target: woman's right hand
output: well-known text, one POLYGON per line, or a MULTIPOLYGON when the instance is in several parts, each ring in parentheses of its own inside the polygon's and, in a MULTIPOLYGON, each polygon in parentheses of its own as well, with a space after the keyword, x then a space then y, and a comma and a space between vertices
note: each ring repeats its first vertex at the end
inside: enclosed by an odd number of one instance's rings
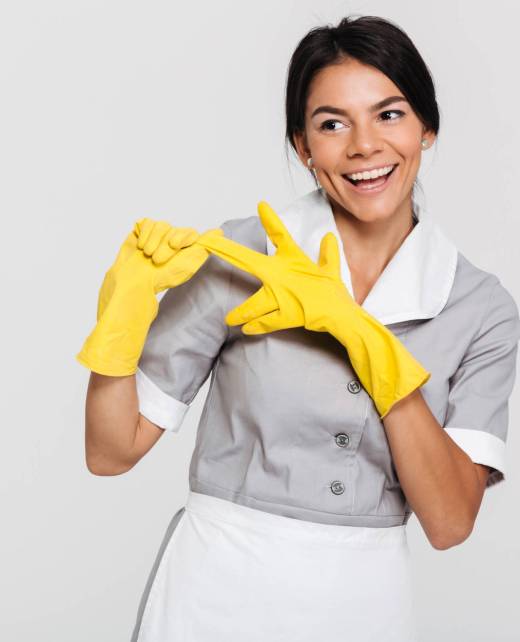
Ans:
POLYGON ((191 278, 206 261, 210 253, 205 247, 196 243, 199 238, 204 239, 223 235, 223 230, 219 228, 211 229, 200 235, 193 227, 175 227, 164 221, 155 221, 149 218, 142 218, 137 221, 123 243, 114 263, 105 275, 98 297, 97 320, 101 317, 116 288, 128 288, 137 282, 150 284, 155 294, 183 283, 191 278))
POLYGON ((114 263, 105 275, 98 297, 97 314, 97 325, 85 341, 81 350, 76 356, 79 363, 100 374, 111 376, 123 376, 135 374, 150 326, 157 314, 159 306, 156 296, 158 292, 185 282, 199 269, 209 256, 209 250, 197 244, 197 240, 205 238, 209 239, 223 235, 223 229, 217 228, 200 235, 192 228, 175 228, 165 222, 144 218, 136 222, 132 231, 126 238, 121 247, 114 263))

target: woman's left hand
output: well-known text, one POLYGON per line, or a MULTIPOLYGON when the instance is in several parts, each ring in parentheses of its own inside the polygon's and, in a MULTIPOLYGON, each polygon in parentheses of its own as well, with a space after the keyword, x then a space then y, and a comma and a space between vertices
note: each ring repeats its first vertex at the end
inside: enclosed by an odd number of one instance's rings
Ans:
POLYGON ((313 331, 328 331, 326 320, 341 306, 357 306, 341 279, 339 255, 337 241, 333 233, 329 232, 322 238, 318 263, 313 262, 294 241, 281 220, 267 203, 262 201, 257 207, 263 227, 277 249, 273 257, 262 254, 222 236, 218 237, 212 236, 196 240, 208 250, 237 267, 257 277, 264 285, 244 302, 226 314, 226 323, 231 326, 245 324, 241 330, 246 334, 258 334, 301 326, 313 331))
POLYGON ((431 376, 397 338, 393 333, 355 302, 341 279, 338 244, 334 234, 328 231, 321 240, 318 264, 314 263, 293 240, 283 223, 267 203, 262 201, 257 207, 263 227, 277 249, 273 256, 267 256, 223 237, 210 236, 195 242, 242 270, 251 273, 263 283, 262 287, 244 302, 226 314, 227 325, 245 324, 241 330, 246 334, 260 334, 277 330, 302 326, 310 330, 327 331, 344 345, 361 383, 373 400, 382 419, 397 402, 425 383, 431 376))

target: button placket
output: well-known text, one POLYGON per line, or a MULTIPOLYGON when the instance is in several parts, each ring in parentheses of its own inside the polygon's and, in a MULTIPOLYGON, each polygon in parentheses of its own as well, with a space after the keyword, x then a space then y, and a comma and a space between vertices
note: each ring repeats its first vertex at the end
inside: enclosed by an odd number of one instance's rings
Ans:
POLYGON ((363 426, 367 419, 368 404, 370 403, 370 397, 366 394, 359 395, 364 389, 357 377, 341 384, 346 387, 348 392, 353 395, 358 395, 357 399, 346 403, 350 408, 352 403, 358 410, 358 418, 351 417, 352 424, 350 434, 342 431, 336 433, 332 435, 336 446, 347 449, 344 454, 345 458, 343 461, 345 468, 342 467, 341 473, 345 473, 345 479, 334 479, 329 482, 328 487, 331 493, 338 496, 348 492, 348 496, 342 501, 346 501, 351 507, 343 510, 353 510, 354 494, 354 488, 347 486, 348 480, 353 480, 353 468, 356 464, 355 460, 357 447, 363 431, 363 426), (362 406, 364 410, 360 416, 359 412, 362 406))

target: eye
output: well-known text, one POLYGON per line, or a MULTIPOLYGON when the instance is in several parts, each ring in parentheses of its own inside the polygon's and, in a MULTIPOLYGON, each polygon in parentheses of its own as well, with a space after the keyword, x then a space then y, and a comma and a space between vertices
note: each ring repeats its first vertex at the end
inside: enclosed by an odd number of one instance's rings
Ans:
POLYGON ((341 121, 337 120, 330 119, 323 122, 320 127, 320 130, 335 131, 337 130, 335 129, 329 129, 328 124, 334 123, 338 123, 341 121))
POLYGON ((387 114, 397 114, 397 116, 396 118, 384 119, 385 120, 397 120, 406 114, 404 112, 400 110, 388 110, 380 113, 382 114, 380 115, 387 114))

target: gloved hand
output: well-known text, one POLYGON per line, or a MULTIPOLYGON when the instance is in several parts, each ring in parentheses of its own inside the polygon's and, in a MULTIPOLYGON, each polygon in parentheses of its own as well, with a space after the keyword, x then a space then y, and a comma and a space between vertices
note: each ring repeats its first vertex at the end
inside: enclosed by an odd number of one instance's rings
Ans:
POLYGON ((262 224, 276 248, 276 253, 269 257, 224 237, 198 238, 197 243, 245 272, 249 272, 262 281, 263 286, 249 298, 226 315, 226 323, 231 326, 246 323, 241 330, 246 334, 258 334, 289 328, 302 326, 310 330, 331 333, 346 349, 352 365, 362 384, 373 400, 382 420, 395 403, 426 382, 431 376, 415 359, 393 333, 356 303, 341 279, 339 253, 336 237, 332 232, 325 234, 321 240, 318 264, 314 263, 293 240, 283 223, 266 202, 259 202, 258 211, 262 224))
POLYGON ((97 324, 84 343, 76 358, 81 364, 98 373, 111 376, 122 376, 134 374, 145 343, 149 328, 157 314, 159 305, 155 295, 161 291, 184 283, 200 268, 209 256, 209 251, 194 242, 201 238, 219 237, 224 234, 220 227, 200 235, 194 228, 173 227, 166 222, 144 218, 137 221, 122 245, 114 263, 105 275, 98 297, 97 312, 97 324))

